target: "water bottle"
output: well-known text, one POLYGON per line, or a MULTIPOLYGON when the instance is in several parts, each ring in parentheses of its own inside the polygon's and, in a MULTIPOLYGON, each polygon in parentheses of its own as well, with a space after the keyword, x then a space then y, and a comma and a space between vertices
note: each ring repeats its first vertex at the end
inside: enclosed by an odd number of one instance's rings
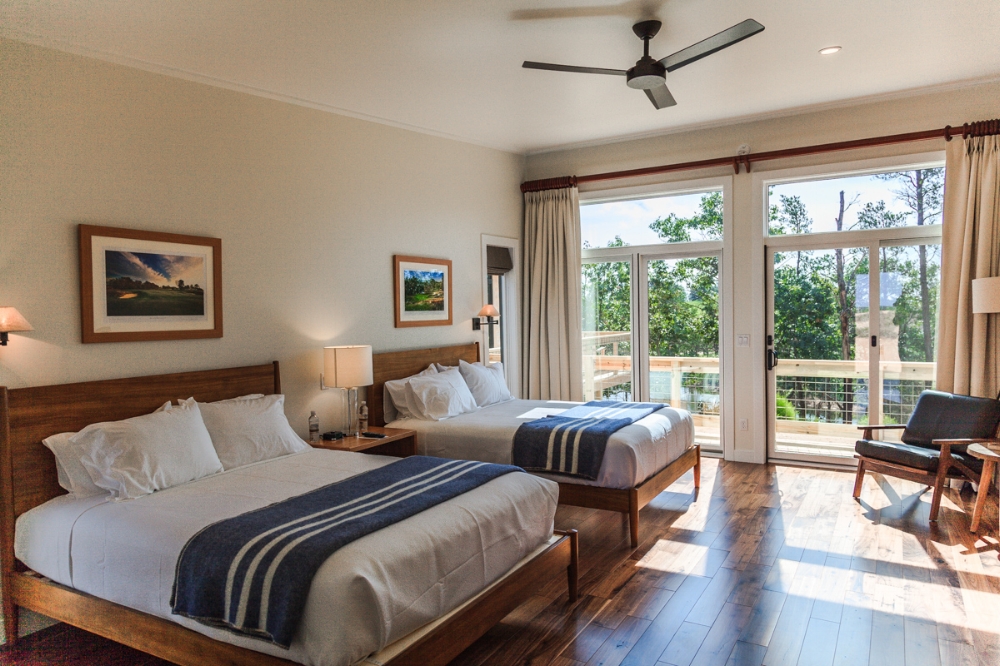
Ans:
POLYGON ((319 420, 315 411, 311 411, 308 421, 309 441, 311 443, 319 443, 319 420))
POLYGON ((368 421, 369 417, 368 413, 368 409, 366 401, 362 401, 359 410, 359 427, 361 432, 366 432, 368 429, 368 421))

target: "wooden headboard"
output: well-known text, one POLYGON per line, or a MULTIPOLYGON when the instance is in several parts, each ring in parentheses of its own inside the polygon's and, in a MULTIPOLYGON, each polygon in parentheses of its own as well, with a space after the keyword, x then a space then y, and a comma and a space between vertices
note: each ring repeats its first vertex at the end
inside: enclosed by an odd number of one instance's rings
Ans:
POLYGON ((445 365, 458 365, 460 359, 472 363, 479 361, 480 345, 478 341, 469 344, 432 348, 409 350, 373 354, 373 384, 368 391, 369 419, 371 425, 380 426, 385 425, 384 415, 383 394, 384 382, 403 378, 419 373, 432 363, 439 363, 445 365))
POLYGON ((279 367, 277 361, 263 365, 16 389, 0 388, 0 528, 3 569, 8 572, 12 568, 15 519, 23 513, 65 492, 58 484, 54 456, 41 442, 55 433, 78 431, 91 423, 119 420, 150 413, 168 400, 179 400, 191 397, 207 402, 254 393, 280 393, 279 367))

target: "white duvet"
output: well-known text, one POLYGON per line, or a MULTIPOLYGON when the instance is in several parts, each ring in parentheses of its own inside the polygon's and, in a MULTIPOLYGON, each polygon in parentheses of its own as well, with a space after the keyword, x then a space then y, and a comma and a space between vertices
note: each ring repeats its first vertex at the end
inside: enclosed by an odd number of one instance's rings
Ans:
POLYGON ((310 589, 303 619, 290 650, 208 627, 170 613, 170 598, 177 558, 186 541, 207 525, 393 462, 394 458, 316 449, 228 471, 133 500, 115 502, 97 498, 58 497, 22 515, 16 524, 15 554, 30 568, 62 584, 129 607, 163 617, 217 639, 307 664, 339 666, 352 664, 460 605, 499 577, 551 536, 558 491, 557 485, 529 474, 511 473, 396 524, 362 538, 337 551, 320 567, 310 589))
MULTIPOLYGON (((506 464, 511 464, 514 434, 524 421, 560 413, 579 403, 549 401, 510 400, 441 421, 431 421, 412 418, 400 419, 390 423, 388 427, 407 428, 417 431, 418 452, 423 455, 506 464)), ((613 488, 630 488, 639 484, 678 458, 694 444, 694 423, 688 411, 665 407, 617 431, 609 439, 598 478, 594 481, 562 475, 542 475, 557 481, 613 488)))

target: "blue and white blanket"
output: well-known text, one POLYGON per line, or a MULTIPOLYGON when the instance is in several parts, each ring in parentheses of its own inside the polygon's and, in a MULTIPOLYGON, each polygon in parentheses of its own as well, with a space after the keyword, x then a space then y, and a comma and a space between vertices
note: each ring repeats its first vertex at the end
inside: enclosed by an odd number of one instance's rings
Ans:
POLYGON ((189 540, 178 559, 171 603, 173 613, 288 648, 297 629, 312 580, 317 570, 335 551, 357 539, 416 514, 510 472, 522 471, 513 466, 414 456, 292 498, 208 526, 189 540))
POLYGON ((559 473, 594 480, 598 477, 608 440, 616 431, 664 407, 664 404, 608 401, 593 401, 570 409, 557 416, 549 416, 524 423, 516 431, 513 444, 513 463, 526 470, 559 473))

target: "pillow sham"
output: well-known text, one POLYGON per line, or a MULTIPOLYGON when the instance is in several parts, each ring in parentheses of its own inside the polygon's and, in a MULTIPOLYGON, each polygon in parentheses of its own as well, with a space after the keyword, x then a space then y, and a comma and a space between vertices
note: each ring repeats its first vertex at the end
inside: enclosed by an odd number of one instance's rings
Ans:
POLYGON ((405 418, 414 418, 412 407, 412 397, 408 397, 407 385, 412 379, 438 373, 433 364, 419 373, 402 379, 385 382, 383 400, 384 419, 386 423, 405 418))
MULTIPOLYGON (((69 441, 77 433, 69 432, 52 435, 41 442, 54 454, 59 485, 77 498, 85 498, 109 493, 106 489, 100 488, 95 484, 81 461, 78 450, 69 441)), ((171 409, 171 402, 167 401, 152 413, 157 413, 171 409)))
POLYGON ((95 485, 108 491, 117 499, 132 499, 220 472, 223 468, 201 416, 197 404, 182 404, 168 410, 121 421, 91 424, 70 438, 70 444, 77 449, 81 462, 95 485))
MULTIPOLYGON (((209 403, 197 403, 214 448, 225 470, 306 450, 312 448, 297 435, 291 427, 284 412, 284 395, 263 396, 259 394, 209 403)), ((190 398, 181 404, 193 403, 194 399, 190 398)))
POLYGON ((461 360, 459 366, 459 370, 478 406, 483 407, 513 399, 508 387, 504 376, 502 364, 498 363, 487 365, 478 363, 471 364, 461 360))
POLYGON ((437 421, 477 410, 476 402, 458 368, 452 368, 443 372, 411 379, 409 383, 409 392, 412 396, 416 410, 414 414, 417 418, 437 421))

